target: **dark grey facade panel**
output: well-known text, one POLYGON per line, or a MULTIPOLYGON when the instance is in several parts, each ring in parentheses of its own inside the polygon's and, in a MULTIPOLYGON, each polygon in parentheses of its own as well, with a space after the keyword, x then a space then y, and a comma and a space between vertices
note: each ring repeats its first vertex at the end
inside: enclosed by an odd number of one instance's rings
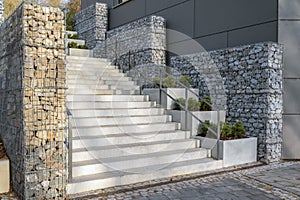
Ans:
POLYGON ((146 13, 147 15, 155 13, 165 9, 167 9, 178 4, 183 3, 187 1, 191 1, 193 2, 195 0, 146 0, 146 13))
MULTIPOLYGON (((283 100, 284 100, 283 104, 284 110, 284 114, 300 114, 300 106, 299 102, 300 92, 299 85, 300 87, 300 79, 284 79, 284 84, 283 82, 284 90, 284 95, 283 100)), ((299 130, 300 132, 300 129, 299 130)))
POLYGON ((194 5, 193 1, 187 1, 183 3, 162 11, 154 14, 165 18, 167 22, 167 28, 173 30, 175 30, 188 36, 192 38, 193 38, 194 34, 194 5))
POLYGON ((300 49, 300 21, 296 21, 292 20, 294 21, 279 21, 279 43, 284 44, 284 53, 285 51, 284 58, 285 67, 283 72, 285 78, 300 78, 300 65, 299 61, 300 49))
POLYGON ((279 19, 300 19, 300 1, 298 0, 279 0, 279 19))
POLYGON ((195 17, 195 37, 199 37, 215 33, 227 31, 239 28, 277 20, 277 0, 195 0, 195 8, 196 12, 195 17))
POLYGON ((216 49, 220 49, 227 48, 227 42, 228 44, 227 38, 228 33, 227 32, 223 32, 225 33, 216 34, 199 38, 195 39, 196 41, 208 51, 214 50, 216 49))
POLYGON ((123 4, 123 5, 109 10, 109 28, 112 29, 117 27, 123 25, 141 18, 145 16, 146 16, 145 9, 146 4, 146 0, 132 0, 128 2, 123 4))
POLYGON ((277 21, 273 22, 272 22, 244 28, 228 32, 228 47, 232 47, 237 46, 243 44, 249 44, 267 41, 270 41, 277 42, 277 21))
POLYGON ((298 115, 284 115, 283 118, 283 155, 282 155, 284 159, 300 159, 300 153, 299 155, 300 149, 300 123, 300 116, 298 115))

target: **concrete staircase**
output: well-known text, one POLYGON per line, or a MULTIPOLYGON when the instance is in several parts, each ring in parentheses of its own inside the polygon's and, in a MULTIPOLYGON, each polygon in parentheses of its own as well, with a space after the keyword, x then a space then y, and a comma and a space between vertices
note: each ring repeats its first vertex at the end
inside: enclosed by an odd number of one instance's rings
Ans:
POLYGON ((180 131, 180 124, 172 122, 172 117, 165 114, 164 109, 157 107, 156 102, 150 102, 148 96, 140 95, 140 89, 131 78, 126 76, 104 59, 91 58, 89 50, 76 50, 67 57, 67 83, 68 87, 67 96, 67 105, 73 116, 73 146, 72 181, 68 186, 68 193, 72 194, 85 192, 104 188, 141 182, 157 179, 217 169, 222 167, 222 161, 217 161, 210 158, 210 151, 196 147, 196 142, 190 138, 190 132, 180 131))

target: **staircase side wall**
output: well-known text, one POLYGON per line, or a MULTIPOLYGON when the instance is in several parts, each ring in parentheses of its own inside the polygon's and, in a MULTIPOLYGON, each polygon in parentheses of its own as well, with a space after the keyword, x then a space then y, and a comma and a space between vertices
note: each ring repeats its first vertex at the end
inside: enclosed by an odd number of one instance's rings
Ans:
POLYGON ((3 52, 0 59, 0 82, 1 86, 0 95, 1 107, 0 132, 3 138, 11 163, 13 188, 18 194, 21 199, 64 199, 66 196, 67 173, 66 166, 66 145, 65 145, 67 125, 66 120, 65 91, 66 72, 65 61, 65 21, 64 13, 58 8, 46 7, 42 7, 38 5, 22 4, 9 19, 2 24, 0 33, 1 35, 1 52, 3 52))
POLYGON ((282 46, 275 43, 257 43, 259 44, 248 45, 232 48, 201 53, 190 55, 173 57, 170 65, 183 74, 191 76, 192 86, 204 91, 202 95, 210 95, 213 103, 222 104, 227 108, 227 122, 234 123, 239 120, 243 122, 248 135, 258 137, 258 158, 266 162, 273 162, 281 159, 282 133, 282 60, 283 50, 282 46))
POLYGON ((2 0, 0 0, 0 25, 4 20, 4 1, 2 0))
POLYGON ((78 33, 79 38, 84 40, 86 41, 86 45, 91 49, 95 47, 98 41, 100 43, 104 41, 105 41, 108 24, 108 9, 106 4, 99 3, 95 3, 95 4, 90 6, 83 10, 75 16, 75 29, 78 33))

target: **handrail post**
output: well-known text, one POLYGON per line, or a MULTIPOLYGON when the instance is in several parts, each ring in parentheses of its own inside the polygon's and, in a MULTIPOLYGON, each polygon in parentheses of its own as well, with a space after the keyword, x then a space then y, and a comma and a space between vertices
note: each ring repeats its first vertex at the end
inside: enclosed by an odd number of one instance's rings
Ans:
POLYGON ((73 161, 72 156, 72 152, 73 148, 72 141, 73 134, 72 133, 72 115, 70 111, 68 109, 67 111, 68 128, 67 132, 68 130, 68 182, 71 183, 72 181, 72 163, 73 161))
MULTIPOLYGON (((185 131, 189 130, 188 129, 187 124, 188 126, 188 121, 187 123, 188 119, 188 115, 187 117, 188 113, 188 91, 185 87, 185 131)), ((191 133, 192 135, 192 130, 191 133)))
POLYGON ((220 159, 219 150, 219 144, 221 132, 220 116, 220 111, 221 110, 217 109, 217 157, 218 161, 220 159))
POLYGON ((162 71, 161 67, 159 71, 160 73, 160 77, 159 92, 159 103, 161 107, 162 105, 162 97, 161 93, 162 87, 162 71))

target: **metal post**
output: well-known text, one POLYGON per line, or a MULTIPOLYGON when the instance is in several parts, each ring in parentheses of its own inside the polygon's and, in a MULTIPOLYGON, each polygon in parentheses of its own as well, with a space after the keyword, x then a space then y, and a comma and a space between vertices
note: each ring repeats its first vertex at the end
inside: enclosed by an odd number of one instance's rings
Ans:
MULTIPOLYGON (((188 91, 185 87, 185 131, 189 130, 188 129, 187 124, 188 126, 188 121, 187 123, 188 117, 188 91)), ((189 136, 192 136, 192 130, 190 133, 191 135, 189 136)))
POLYGON ((159 101, 161 107, 162 104, 162 98, 161 94, 162 86, 162 71, 160 68, 159 72, 160 70, 160 78, 159 91, 159 101))
POLYGON ((219 144, 221 132, 220 116, 220 111, 218 108, 217 113, 217 159, 220 159, 220 155, 218 154, 220 153, 219 150, 219 144))
POLYGON ((68 115, 68 180, 70 184, 72 181, 72 152, 73 148, 72 147, 72 136, 73 138, 72 129, 72 115, 68 115))

